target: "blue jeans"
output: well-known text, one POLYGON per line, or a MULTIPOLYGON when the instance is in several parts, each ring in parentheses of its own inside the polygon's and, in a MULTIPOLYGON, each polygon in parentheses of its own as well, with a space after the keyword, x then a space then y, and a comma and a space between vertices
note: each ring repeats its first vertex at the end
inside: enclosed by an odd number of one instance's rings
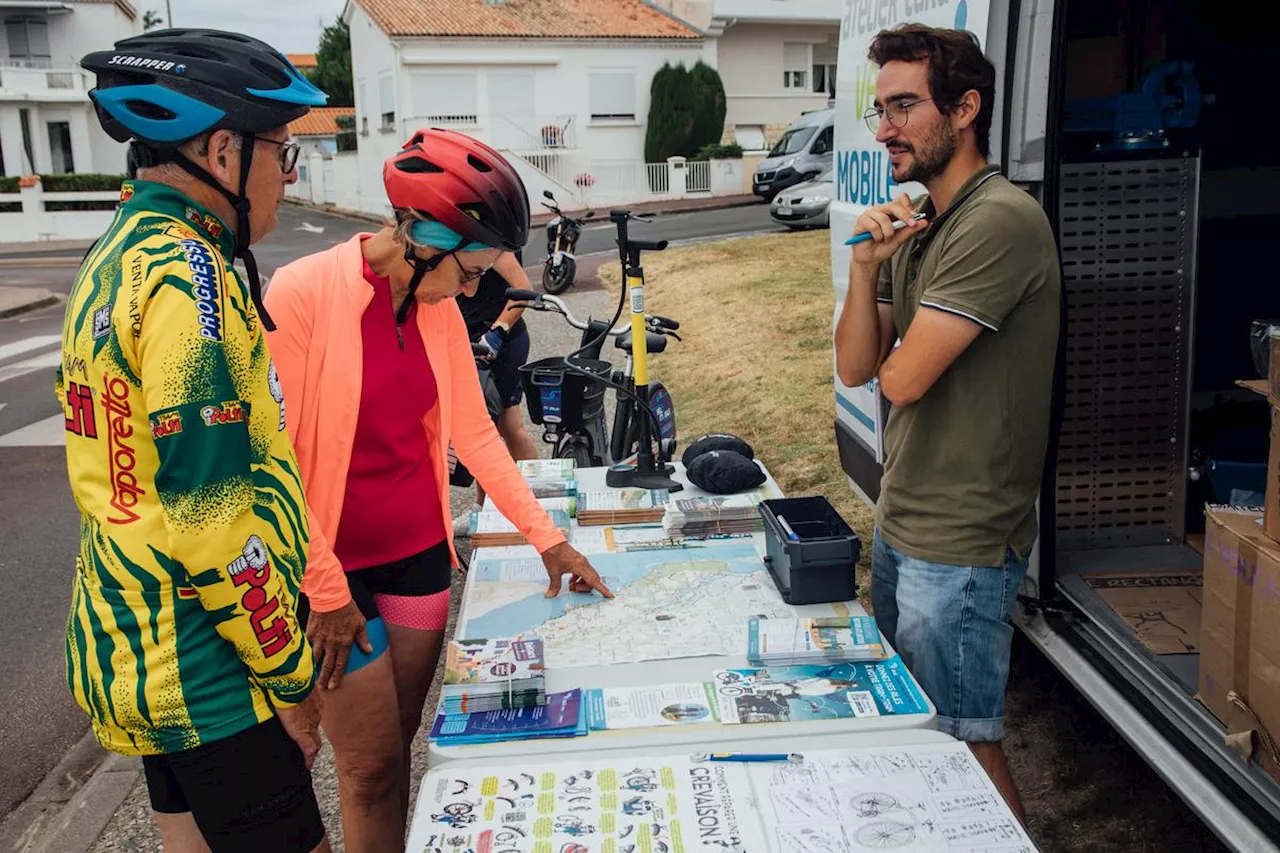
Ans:
POLYGON ((965 742, 997 742, 1003 739, 1004 695, 1008 676, 1013 629, 1011 619, 1017 593, 1029 563, 1009 552, 1003 568, 947 565, 925 561, 902 554, 885 543, 877 530, 874 537, 871 598, 879 630, 903 659, 937 709, 939 730, 965 742))

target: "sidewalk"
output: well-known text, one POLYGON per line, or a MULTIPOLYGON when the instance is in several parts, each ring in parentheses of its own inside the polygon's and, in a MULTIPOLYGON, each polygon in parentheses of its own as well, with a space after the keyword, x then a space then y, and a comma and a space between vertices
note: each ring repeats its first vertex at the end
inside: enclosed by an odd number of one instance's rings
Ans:
MULTIPOLYGON (((627 209, 636 214, 662 214, 726 209, 764 203, 762 199, 748 193, 739 195, 675 199, 614 206, 614 209, 627 209)), ((286 202, 302 208, 312 208, 334 215, 381 224, 386 220, 382 216, 325 205, 318 205, 302 202, 295 199, 286 199, 286 202)), ((531 227, 542 227, 553 218, 553 214, 542 209, 531 213, 531 227)), ((606 218, 610 207, 604 206, 594 209, 598 218, 606 218)), ((578 219, 585 212, 586 208, 578 208, 564 211, 578 219)), ((533 208, 538 209, 537 200, 532 200, 533 208)))
POLYGON ((59 301, 59 297, 51 291, 42 288, 5 286, 0 285, 0 319, 6 318, 55 304, 59 301))

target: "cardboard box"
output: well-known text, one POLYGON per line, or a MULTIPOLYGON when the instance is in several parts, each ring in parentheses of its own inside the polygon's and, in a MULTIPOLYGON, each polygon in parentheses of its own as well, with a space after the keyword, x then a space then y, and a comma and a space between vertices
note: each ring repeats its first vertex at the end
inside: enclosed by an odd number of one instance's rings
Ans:
MULTIPOLYGON (((1237 382, 1238 386, 1267 398, 1271 406, 1270 439, 1265 497, 1263 531, 1271 539, 1280 544, 1280 396, 1273 391, 1273 386, 1280 382, 1280 357, 1272 357, 1269 380, 1241 380, 1237 382)), ((1280 345, 1280 337, 1272 338, 1273 356, 1280 345)))
POLYGON ((1269 345, 1270 349, 1268 362, 1269 370, 1268 376, 1270 393, 1273 398, 1280 398, 1280 326, 1272 325, 1269 332, 1270 338, 1269 345))
POLYGON ((1270 539, 1280 542, 1280 409, 1273 401, 1271 412, 1270 439, 1265 499, 1264 531, 1270 539))
POLYGON ((1199 689, 1198 699, 1227 727, 1229 738, 1237 743, 1252 742, 1259 764, 1280 781, 1280 759, 1263 745, 1273 741, 1258 731, 1280 737, 1280 545, 1264 536, 1259 513, 1237 508, 1210 507, 1206 513, 1206 548, 1204 568, 1199 689), (1254 738, 1229 737, 1254 731, 1254 738), (1242 704, 1231 701, 1233 691, 1242 704))

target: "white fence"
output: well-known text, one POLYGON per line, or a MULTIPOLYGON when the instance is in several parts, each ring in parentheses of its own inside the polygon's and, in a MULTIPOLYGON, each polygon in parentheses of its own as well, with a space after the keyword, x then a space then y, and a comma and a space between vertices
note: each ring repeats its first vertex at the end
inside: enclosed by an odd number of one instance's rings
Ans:
POLYGON ((0 193, 0 243, 46 242, 56 240, 94 240, 105 231, 114 215, 114 208, 119 199, 119 191, 81 192, 44 192, 38 180, 28 187, 21 187, 19 193, 0 193), (108 209, 98 210, 49 210, 49 205, 94 202, 108 209))
MULTIPOLYGON (((583 163, 570 151, 536 150, 522 153, 506 152, 524 181, 536 212, 544 190, 550 190, 564 209, 634 204, 675 199, 736 195, 751 191, 744 181, 742 160, 687 161, 677 156, 663 163, 645 163, 628 160, 597 160, 583 163)), ((326 156, 314 151, 305 158, 297 183, 287 188, 287 196, 298 201, 381 215, 389 214, 380 176, 360 176, 356 153, 346 152, 326 156)))

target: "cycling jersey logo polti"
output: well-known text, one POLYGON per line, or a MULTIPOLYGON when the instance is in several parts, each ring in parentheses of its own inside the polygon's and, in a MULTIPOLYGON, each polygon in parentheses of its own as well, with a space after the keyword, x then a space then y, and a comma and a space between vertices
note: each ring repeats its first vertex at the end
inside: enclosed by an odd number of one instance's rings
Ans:
POLYGON ((202 213, 191 207, 186 207, 186 216, 187 220, 201 228, 215 238, 220 236, 223 229, 221 224, 212 214, 202 213))
POLYGON ((249 586, 242 595, 241 604, 250 616, 250 624, 265 656, 270 657, 286 649, 292 638, 288 624, 282 616, 278 597, 268 598, 264 588, 272 573, 268 552, 262 540, 256 535, 250 535, 242 550, 242 555, 226 567, 235 586, 249 586))
POLYGON ((109 462, 109 477, 112 487, 111 505, 120 516, 109 516, 108 521, 114 524, 129 524, 138 520, 139 516, 134 510, 145 490, 139 487, 134 470, 136 466, 136 452, 129 442, 135 433, 133 427, 128 421, 132 414, 129 399, 130 387, 124 379, 107 377, 104 388, 103 403, 106 413, 109 462))
MULTIPOLYGON (((213 258, 203 244, 195 240, 184 240, 180 244, 188 264, 193 287, 192 293, 196 300, 196 307, 199 314, 200 336, 208 340, 219 342, 223 340, 221 294, 217 281, 217 276, 213 258)), ((189 208, 189 215, 196 212, 189 208)))
POLYGON ((176 411, 159 414, 150 420, 151 436, 156 440, 181 433, 183 429, 181 414, 176 411))
POLYGON ((241 401, 228 401, 216 406, 212 405, 203 407, 200 411, 201 417, 206 426, 212 426, 243 422, 246 418, 241 401))

